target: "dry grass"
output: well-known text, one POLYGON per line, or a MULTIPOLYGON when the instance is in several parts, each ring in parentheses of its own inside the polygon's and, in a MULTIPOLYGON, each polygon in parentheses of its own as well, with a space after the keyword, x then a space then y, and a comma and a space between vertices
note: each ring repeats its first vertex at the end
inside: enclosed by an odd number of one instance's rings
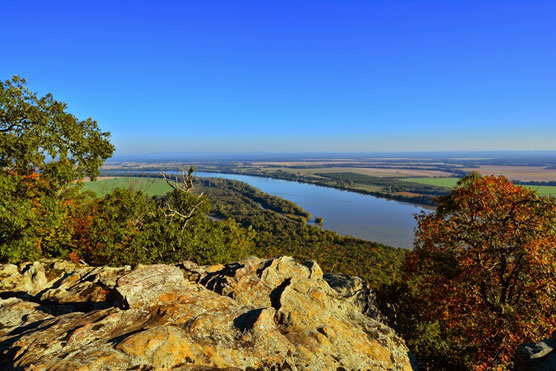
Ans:
POLYGON ((547 169, 542 167, 524 166, 502 166, 482 165, 477 169, 464 169, 470 171, 477 171, 483 175, 503 175, 509 179, 513 180, 528 181, 556 181, 556 169, 547 169))
MULTIPOLYGON (((306 175, 312 175, 316 173, 329 173, 348 172, 378 177, 426 177, 447 176, 451 174, 445 172, 430 170, 408 169, 393 169, 371 168, 345 167, 312 168, 302 169, 294 169, 285 167, 279 169, 285 172, 306 175)), ((270 171, 277 169, 267 168, 270 171)))
MULTIPOLYGON (((359 167, 377 165, 389 165, 384 161, 394 160, 398 161, 403 161, 403 165, 401 166, 424 167, 429 167, 432 165, 445 165, 445 162, 427 162, 427 163, 411 161, 412 160, 404 161, 401 159, 324 159, 312 161, 307 160, 291 161, 258 161, 250 162, 250 166, 264 167, 267 166, 282 166, 286 167, 295 166, 307 166, 330 165, 332 166, 340 164, 346 164, 353 165, 353 167, 359 167)), ((389 166, 395 167, 396 163, 389 166)), ((458 167, 458 165, 454 165, 454 167, 458 167)))
MULTIPOLYGON (((271 165, 274 166, 301 166, 322 165, 326 165, 342 163, 347 162, 347 160, 337 160, 329 161, 324 160, 322 161, 281 161, 277 162, 271 161, 253 162, 252 164, 255 166, 260 166, 262 167, 271 165)), ((351 162, 357 162, 355 161, 348 161, 351 162)))

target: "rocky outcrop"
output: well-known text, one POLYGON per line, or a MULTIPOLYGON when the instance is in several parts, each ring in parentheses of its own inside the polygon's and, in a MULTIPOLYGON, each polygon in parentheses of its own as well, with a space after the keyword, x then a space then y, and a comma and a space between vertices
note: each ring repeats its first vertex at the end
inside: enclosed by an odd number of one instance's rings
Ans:
POLYGON ((301 264, 288 257, 265 260, 252 258, 226 265, 200 266, 187 262, 175 265, 157 265, 115 268, 90 266, 62 261, 46 261, 20 265, 0 265, 0 369, 35 370, 154 370, 163 369, 194 370, 222 369, 229 370, 411 370, 407 348, 401 339, 388 327, 381 322, 371 293, 362 280, 343 276, 324 275, 316 263, 301 264))
POLYGON ((553 332, 552 338, 537 342, 538 343, 529 343, 521 345, 516 351, 515 362, 515 371, 552 371, 556 370, 556 332, 553 332))

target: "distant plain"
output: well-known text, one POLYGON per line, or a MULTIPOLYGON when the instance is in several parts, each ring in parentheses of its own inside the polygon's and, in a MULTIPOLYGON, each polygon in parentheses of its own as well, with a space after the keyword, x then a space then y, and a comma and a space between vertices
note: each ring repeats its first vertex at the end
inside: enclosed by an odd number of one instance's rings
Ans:
POLYGON ((147 160, 129 161, 113 161, 106 163, 102 170, 105 175, 130 175, 143 172, 154 174, 163 171, 170 171, 193 165, 197 171, 248 175, 309 183, 425 205, 432 205, 434 197, 446 193, 466 174, 472 171, 476 171, 483 175, 503 175, 512 181, 534 183, 526 185, 537 191, 541 196, 556 195, 556 153, 516 153, 504 153, 493 157, 471 156, 467 157, 455 156, 444 158, 432 156, 392 156, 384 157, 358 156, 352 157, 340 154, 336 157, 284 156, 284 159, 267 159, 207 160, 187 161, 175 159, 170 161, 151 161, 147 160))

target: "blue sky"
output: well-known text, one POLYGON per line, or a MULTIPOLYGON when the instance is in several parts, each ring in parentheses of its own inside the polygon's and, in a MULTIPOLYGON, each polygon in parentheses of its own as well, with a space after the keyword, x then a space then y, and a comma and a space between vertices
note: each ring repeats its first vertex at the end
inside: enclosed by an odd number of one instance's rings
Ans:
POLYGON ((119 154, 162 152, 343 152, 556 149, 556 1, 370 1, 73 1, 46 1, 0 0, 1 79, 17 74, 28 79, 29 88, 43 94, 50 91, 58 99, 68 103, 69 111, 81 118, 94 117, 102 129, 110 131, 119 154))

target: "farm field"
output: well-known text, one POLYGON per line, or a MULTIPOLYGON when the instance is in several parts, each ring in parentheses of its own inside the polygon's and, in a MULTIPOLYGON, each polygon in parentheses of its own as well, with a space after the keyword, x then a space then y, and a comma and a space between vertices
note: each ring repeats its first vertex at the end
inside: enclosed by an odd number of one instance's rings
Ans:
MULTIPOLYGON (((278 169, 290 173, 308 175, 313 175, 316 173, 327 173, 348 172, 378 177, 409 177, 407 176, 417 177, 424 176, 422 177, 445 176, 450 174, 446 172, 424 169, 423 170, 419 169, 374 168, 362 167, 337 167, 315 168, 303 168, 303 169, 287 167, 278 168, 278 169)), ((260 167, 261 169, 270 170, 278 170, 270 168, 260 167)))
POLYGON ((417 177, 419 178, 409 178, 399 179, 404 181, 416 183, 436 186, 449 188, 453 188, 456 184, 459 179, 454 177, 440 178, 417 177))
POLYGON ((162 179, 155 178, 133 177, 112 177, 108 178, 99 178, 95 181, 88 181, 84 183, 83 191, 91 190, 101 197, 116 188, 122 188, 131 189, 144 192, 152 196, 164 195, 170 191, 171 191, 171 187, 162 179))
POLYGON ((532 185, 530 186, 526 186, 536 191, 539 195, 544 197, 549 195, 552 197, 556 197, 556 186, 538 186, 532 185))
MULTIPOLYGON (((416 183, 431 185, 450 188, 454 187, 459 179, 451 177, 453 178, 409 178, 399 179, 401 180, 416 183)), ((541 196, 546 196, 550 195, 552 196, 556 196, 556 186, 543 186, 532 185, 528 186, 524 186, 535 190, 541 196)))
POLYGON ((503 175, 509 179, 513 180, 528 181, 556 181, 556 169, 548 169, 544 167, 536 166, 505 166, 483 165, 479 165, 479 168, 470 168, 465 170, 472 171, 476 171, 483 175, 503 175))

